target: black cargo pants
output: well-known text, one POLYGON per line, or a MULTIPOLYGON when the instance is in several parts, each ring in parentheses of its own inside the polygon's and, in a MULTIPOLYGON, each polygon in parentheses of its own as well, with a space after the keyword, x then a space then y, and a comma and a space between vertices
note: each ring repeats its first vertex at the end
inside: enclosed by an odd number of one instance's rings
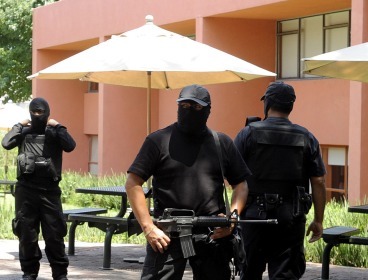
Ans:
POLYGON ((305 218, 294 219, 292 223, 274 225, 256 224, 242 224, 242 230, 245 250, 246 252, 246 262, 241 273, 240 280, 261 280, 267 264, 269 280, 283 279, 292 280, 300 279, 304 273, 306 268, 306 262, 304 252, 305 218))
POLYGON ((15 206, 16 216, 13 222, 13 229, 14 233, 19 239, 19 258, 22 271, 26 274, 38 275, 42 254, 38 244, 38 238, 41 228, 43 238, 45 242, 45 251, 51 267, 53 280, 63 275, 67 275, 67 268, 69 264, 68 258, 65 252, 64 238, 67 232, 67 228, 62 211, 62 206, 60 197, 61 193, 60 189, 51 192, 33 189, 22 186, 17 186, 15 193, 15 206))

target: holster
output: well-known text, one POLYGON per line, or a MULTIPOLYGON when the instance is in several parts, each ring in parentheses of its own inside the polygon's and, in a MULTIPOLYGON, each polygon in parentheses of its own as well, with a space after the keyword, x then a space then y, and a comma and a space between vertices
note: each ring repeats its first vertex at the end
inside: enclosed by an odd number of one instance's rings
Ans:
POLYGON ((294 217, 300 217, 304 215, 308 214, 309 211, 312 205, 312 196, 308 193, 305 192, 305 188, 301 186, 297 186, 294 192, 293 205, 293 213, 294 217))
POLYGON ((293 205, 291 195, 290 197, 286 197, 282 195, 278 194, 270 194, 266 193, 261 197, 261 201, 263 199, 264 203, 264 207, 266 214, 267 218, 270 218, 277 219, 279 224, 288 224, 292 222, 294 218, 293 211, 293 205))
POLYGON ((35 164, 36 168, 36 170, 41 170, 53 178, 54 182, 58 180, 58 176, 55 167, 51 158, 37 157, 35 164))
POLYGON ((266 193, 265 195, 264 193, 264 205, 265 211, 271 211, 276 209, 279 205, 283 203, 283 197, 278 194, 270 194, 266 193))
POLYGON ((280 204, 283 204, 283 197, 278 194, 270 194, 266 193, 266 194, 253 195, 249 197, 245 211, 245 214, 242 215, 242 218, 247 219, 251 219, 264 220, 268 218, 277 218, 276 213, 278 209, 280 204))
POLYGON ((245 210, 245 219, 264 219, 277 218, 279 223, 280 224, 293 222, 292 221, 296 218, 302 217, 308 213, 311 207, 312 203, 312 198, 310 194, 306 193, 304 187, 298 186, 294 189, 291 196, 285 196, 280 194, 268 193, 255 195, 251 196, 250 202, 247 206, 245 210))
POLYGON ((18 166, 18 170, 19 174, 31 174, 34 172, 35 168, 35 155, 31 152, 21 152, 17 157, 18 166))

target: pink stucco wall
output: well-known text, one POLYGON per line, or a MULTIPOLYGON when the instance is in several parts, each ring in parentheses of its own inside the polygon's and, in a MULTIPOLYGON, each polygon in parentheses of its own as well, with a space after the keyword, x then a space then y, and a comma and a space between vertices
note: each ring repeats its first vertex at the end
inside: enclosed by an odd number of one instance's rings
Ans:
POLYGON ((331 79, 313 79, 315 80, 301 81, 303 80, 289 82, 295 89, 297 98, 295 104, 294 109, 290 116, 291 120, 308 128, 318 139, 324 145, 347 145, 349 138, 349 118, 349 100, 350 82, 345 80, 331 79))
MULTIPOLYGON (((197 40, 232 54, 268 70, 275 71, 276 55, 276 21, 344 9, 352 7, 352 45, 366 41, 368 5, 364 0, 288 1, 273 0, 261 1, 181 0, 144 1, 94 0, 92 5, 90 0, 63 0, 34 10, 33 73, 109 38, 113 34, 118 34, 143 25, 146 14, 154 14, 155 24, 184 35, 195 35, 197 40)), ((99 174, 126 171, 139 149, 147 133, 147 94, 145 89, 123 87, 100 84, 98 93, 87 93, 87 83, 77 81, 35 80, 33 84, 33 95, 46 97, 50 102, 52 109, 52 116, 66 125, 77 141, 77 148, 71 155, 65 155, 64 168, 86 172, 88 168, 89 135, 99 135, 99 174)), ((363 109, 367 104, 367 86, 359 83, 335 79, 316 78, 307 80, 287 80, 296 89, 297 99, 290 120, 305 126, 317 136, 322 146, 349 146, 349 198, 352 202, 368 194, 368 173, 363 169, 368 163, 368 152, 364 145, 368 139, 368 119, 363 109)), ((242 127, 247 116, 263 116, 263 104, 259 100, 268 84, 274 78, 262 78, 243 83, 222 84, 207 86, 211 94, 213 106, 208 124, 213 129, 225 132, 233 138, 242 127)), ((180 90, 152 90, 151 95, 151 131, 167 126, 176 120, 176 99, 180 90)))
MULTIPOLYGON (((349 136, 349 201, 353 204, 359 203, 364 198, 368 198, 368 173, 366 169, 368 165, 368 149, 367 145, 368 141, 368 113, 366 109, 368 105, 368 86, 366 83, 352 82, 350 84, 350 93, 349 136)), ((354 0, 352 2, 351 41, 353 45, 368 41, 368 2, 363 0, 354 0)))

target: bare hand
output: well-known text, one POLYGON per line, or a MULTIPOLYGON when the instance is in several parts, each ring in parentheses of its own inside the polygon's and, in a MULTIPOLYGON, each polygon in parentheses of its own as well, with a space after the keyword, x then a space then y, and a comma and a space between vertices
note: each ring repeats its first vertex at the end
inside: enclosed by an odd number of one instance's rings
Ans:
POLYGON ((30 120, 28 119, 26 119, 20 122, 20 123, 24 128, 24 126, 28 126, 30 124, 30 120))
MULTIPOLYGON (((216 239, 223 238, 227 236, 231 235, 235 227, 235 224, 233 223, 228 227, 222 227, 216 228, 213 232, 213 234, 209 237, 214 240, 216 239)), ((221 214, 217 215, 220 217, 225 217, 225 215, 221 213, 221 214)))
POLYGON ((307 237, 312 231, 312 235, 310 238, 308 242, 310 243, 314 242, 318 240, 322 237, 323 232, 323 228, 322 223, 321 223, 314 221, 309 225, 309 226, 307 230, 306 235, 307 237))
POLYGON ((57 122, 57 121, 53 119, 49 119, 47 125, 54 127, 55 126, 59 124, 59 122, 57 122))
POLYGON ((148 232, 148 235, 146 232, 146 237, 147 241, 151 246, 155 252, 159 252, 162 253, 167 249, 169 245, 171 240, 170 239, 163 231, 155 226, 148 232))

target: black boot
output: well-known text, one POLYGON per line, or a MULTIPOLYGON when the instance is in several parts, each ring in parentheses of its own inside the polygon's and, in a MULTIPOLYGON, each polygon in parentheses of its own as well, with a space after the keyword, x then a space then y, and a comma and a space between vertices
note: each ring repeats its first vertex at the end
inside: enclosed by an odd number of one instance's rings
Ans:
POLYGON ((37 279, 37 275, 33 274, 25 274, 22 276, 22 280, 35 280, 37 279))
POLYGON ((54 280, 68 280, 67 276, 66 275, 63 275, 58 277, 54 280))

